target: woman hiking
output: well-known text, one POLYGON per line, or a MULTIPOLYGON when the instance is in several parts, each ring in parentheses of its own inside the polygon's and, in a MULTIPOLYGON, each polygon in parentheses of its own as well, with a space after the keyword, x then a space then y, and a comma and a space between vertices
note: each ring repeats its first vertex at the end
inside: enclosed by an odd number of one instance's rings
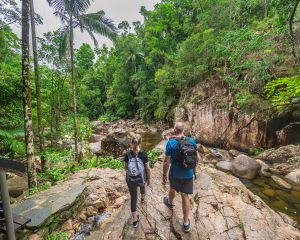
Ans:
POLYGON ((133 227, 137 227, 139 223, 139 217, 137 213, 138 186, 140 188, 141 196, 141 203, 143 204, 145 200, 145 185, 149 186, 150 182, 150 170, 149 161, 146 153, 140 149, 141 142, 141 138, 137 135, 132 138, 131 143, 131 148, 126 153, 124 158, 126 174, 126 180, 128 187, 131 199, 131 209, 133 221, 133 227))

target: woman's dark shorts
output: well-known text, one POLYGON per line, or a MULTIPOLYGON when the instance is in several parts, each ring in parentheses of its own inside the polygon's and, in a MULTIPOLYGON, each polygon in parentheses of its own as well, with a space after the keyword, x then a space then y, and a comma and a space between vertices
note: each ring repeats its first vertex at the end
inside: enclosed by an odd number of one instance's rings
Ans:
POLYGON ((180 179, 174 178, 170 176, 169 175, 170 187, 173 189, 177 192, 188 194, 193 194, 193 178, 187 179, 180 179))

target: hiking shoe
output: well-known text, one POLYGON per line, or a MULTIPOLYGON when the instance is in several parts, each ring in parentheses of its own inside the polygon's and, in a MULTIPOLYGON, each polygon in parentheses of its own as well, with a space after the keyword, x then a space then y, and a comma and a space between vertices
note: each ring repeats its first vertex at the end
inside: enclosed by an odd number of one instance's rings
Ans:
POLYGON ((174 208, 174 205, 169 203, 169 201, 168 197, 164 197, 163 199, 163 203, 171 210, 175 209, 174 208))
POLYGON ((133 227, 136 228, 138 227, 139 223, 139 215, 137 215, 137 221, 133 221, 133 227))
POLYGON ((182 228, 185 233, 188 233, 190 230, 190 219, 189 222, 187 225, 183 223, 182 228))

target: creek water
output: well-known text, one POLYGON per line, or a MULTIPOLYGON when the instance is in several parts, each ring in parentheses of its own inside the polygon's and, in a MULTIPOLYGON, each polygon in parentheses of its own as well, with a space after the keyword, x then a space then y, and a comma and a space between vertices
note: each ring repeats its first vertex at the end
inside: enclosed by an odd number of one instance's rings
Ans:
POLYGON ((267 205, 276 211, 282 212, 288 215, 294 219, 298 224, 298 228, 300 225, 300 188, 294 187, 290 190, 282 188, 279 186, 270 178, 260 176, 251 181, 241 179, 245 186, 255 194, 262 198, 267 205))
POLYGON ((148 151, 154 148, 162 139, 161 132, 146 132, 141 134, 142 142, 141 147, 144 151, 148 151))

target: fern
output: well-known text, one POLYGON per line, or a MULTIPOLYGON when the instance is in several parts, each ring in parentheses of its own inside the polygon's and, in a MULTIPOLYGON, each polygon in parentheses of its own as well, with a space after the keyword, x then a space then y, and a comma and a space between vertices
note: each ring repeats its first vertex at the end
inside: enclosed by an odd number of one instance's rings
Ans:
POLYGON ((272 104, 278 108, 279 112, 285 104, 287 104, 295 102, 300 102, 300 75, 298 75, 291 77, 287 77, 274 80, 268 83, 265 88, 265 92, 268 97, 271 98, 272 104))

